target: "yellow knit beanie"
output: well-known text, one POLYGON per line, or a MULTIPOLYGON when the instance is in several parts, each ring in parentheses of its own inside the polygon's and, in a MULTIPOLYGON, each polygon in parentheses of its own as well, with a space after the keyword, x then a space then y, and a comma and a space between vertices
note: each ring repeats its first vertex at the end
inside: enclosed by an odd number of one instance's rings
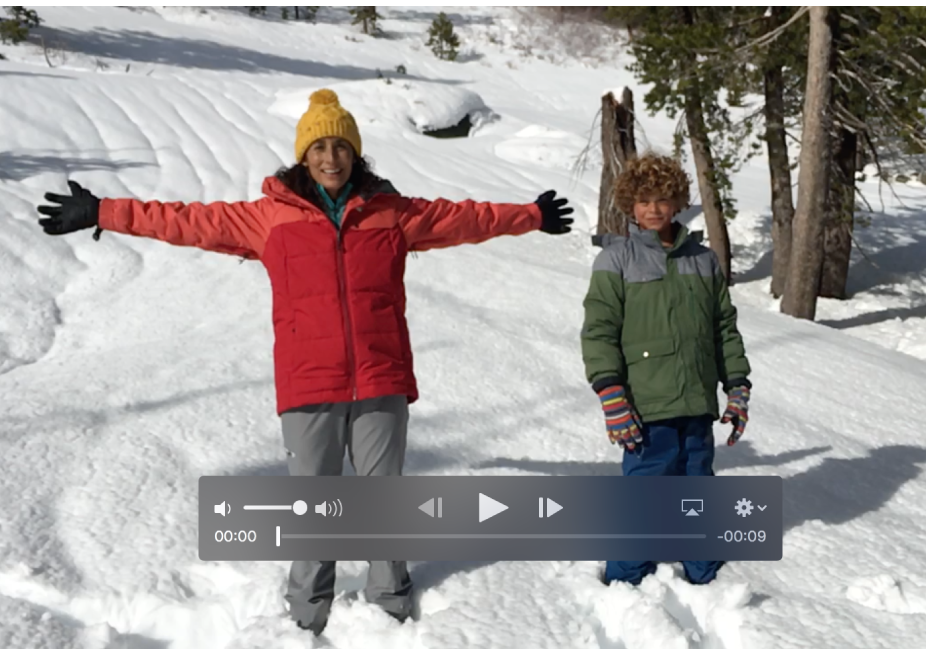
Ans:
POLYGON ((301 163, 306 152, 313 142, 324 137, 341 137, 352 145, 357 156, 362 156, 361 138, 358 127, 353 116, 340 105, 338 95, 330 89, 320 89, 311 94, 309 109, 301 117, 296 127, 295 154, 297 163, 301 163))

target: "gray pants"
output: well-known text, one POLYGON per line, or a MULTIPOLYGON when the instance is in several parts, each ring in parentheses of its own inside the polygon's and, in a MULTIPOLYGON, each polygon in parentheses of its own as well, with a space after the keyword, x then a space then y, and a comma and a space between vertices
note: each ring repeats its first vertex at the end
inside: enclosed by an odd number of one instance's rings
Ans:
MULTIPOLYGON (((290 476, 341 476, 346 449, 357 476, 393 476, 402 474, 406 445, 408 414, 408 405, 406 396, 391 396, 348 403, 338 403, 307 406, 282 414, 282 429, 290 476)), ((290 616, 303 626, 320 630, 326 623, 334 595, 335 575, 335 561, 295 561, 291 567, 286 598, 290 605, 290 616)), ((386 562, 371 562, 365 591, 366 599, 379 605, 388 613, 403 619, 409 615, 411 604, 411 583, 405 562, 390 561, 386 562)))

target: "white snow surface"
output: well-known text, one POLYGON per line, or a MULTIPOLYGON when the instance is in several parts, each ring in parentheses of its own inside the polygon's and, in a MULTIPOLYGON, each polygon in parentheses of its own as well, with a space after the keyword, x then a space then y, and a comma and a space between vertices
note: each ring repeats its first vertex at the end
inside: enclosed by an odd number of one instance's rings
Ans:
MULTIPOLYGON (((598 583, 595 562, 418 562, 410 567, 419 589, 415 620, 400 626, 362 598, 343 597, 363 585, 365 563, 341 562, 331 623, 318 640, 289 623, 282 598, 288 563, 204 563, 197 557, 197 481, 200 475, 283 474, 286 466, 273 399, 269 284, 260 264, 110 233, 49 238, 34 223, 43 192, 63 192, 70 177, 100 195, 195 201, 255 199, 265 176, 291 161, 294 124, 313 89, 332 87, 359 118, 366 152, 401 192, 421 197, 526 202, 553 187, 577 207, 578 231, 564 238, 534 234, 418 255, 408 263, 409 317, 422 395, 411 416, 408 474, 619 475, 619 454, 606 440, 598 402, 584 381, 577 334, 594 251, 588 241, 597 206, 598 168, 571 173, 599 107, 601 88, 626 85, 643 94, 620 56, 597 65, 570 57, 568 45, 529 52, 508 47, 524 13, 504 8, 444 8, 457 25, 467 53, 456 64, 437 61, 423 44, 436 7, 381 7, 386 38, 359 35, 342 9, 323 8, 316 25, 250 18, 238 8, 40 8, 52 69, 35 45, 0 48, 0 211, 0 647, 15 649, 498 648, 669 649, 916 648, 926 639, 926 403, 926 194, 915 183, 884 194, 884 208, 857 234, 862 254, 853 259, 850 302, 821 301, 817 324, 783 317, 768 294, 770 255, 768 179, 760 157, 733 179, 741 213, 730 227, 738 282, 733 291, 755 376, 751 420, 741 444, 717 449, 719 475, 781 475, 785 483, 785 557, 777 563, 730 563, 708 587, 689 586, 669 564, 637 588, 598 583), (496 115, 469 138, 439 141, 419 134, 477 109, 496 115)), ((674 121, 640 114, 640 138, 662 151, 671 148, 674 121)), ((877 183, 863 185, 872 205, 880 209, 877 183)))

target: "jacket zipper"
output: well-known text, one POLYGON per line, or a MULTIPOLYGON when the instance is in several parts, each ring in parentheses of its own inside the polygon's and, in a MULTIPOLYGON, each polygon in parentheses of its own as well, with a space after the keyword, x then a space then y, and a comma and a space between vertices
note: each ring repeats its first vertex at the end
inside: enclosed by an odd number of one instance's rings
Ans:
POLYGON ((356 381, 356 366, 354 354, 354 344, 348 298, 347 276, 345 268, 343 240, 342 235, 345 222, 347 218, 346 206, 342 217, 340 226, 337 233, 337 261, 339 278, 338 279, 342 310, 345 326, 346 348, 350 374, 350 381, 353 401, 357 401, 358 395, 356 381))

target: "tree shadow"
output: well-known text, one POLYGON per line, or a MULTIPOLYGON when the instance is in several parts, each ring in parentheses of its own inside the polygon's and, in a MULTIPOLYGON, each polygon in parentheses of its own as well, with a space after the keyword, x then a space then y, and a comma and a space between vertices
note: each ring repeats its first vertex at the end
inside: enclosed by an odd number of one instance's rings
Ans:
POLYGON ((922 304, 917 306, 909 307, 891 308, 880 311, 865 313, 854 316, 850 318, 839 320, 821 320, 817 323, 823 325, 836 329, 847 329, 855 327, 877 324, 896 319, 906 320, 912 318, 926 318, 926 304, 922 304))
POLYGON ((765 280, 771 277, 773 268, 773 252, 770 248, 770 233, 772 225, 772 216, 769 212, 760 216, 752 230, 753 235, 748 239, 751 243, 744 244, 737 242, 735 238, 731 238, 731 255, 733 259, 740 258, 751 258, 755 260, 747 270, 735 273, 733 278, 736 283, 742 283, 765 280))
POLYGON ((485 59, 485 55, 481 52, 473 50, 468 50, 458 54, 457 58, 455 60, 456 63, 466 63, 479 61, 485 59))
POLYGON ((67 76, 66 75, 52 74, 41 72, 18 71, 8 70, 0 70, 0 76, 20 76, 29 78, 34 77, 52 78, 70 80, 77 80, 73 77, 67 76))
MULTIPOLYGON (((622 476, 621 465, 617 454, 614 461, 550 461, 523 459, 495 458, 478 463, 477 468, 505 468, 540 474, 560 476, 622 476)), ((727 452, 718 453, 715 457, 715 471, 720 472, 727 470, 762 466, 766 467, 781 466, 830 451, 832 447, 826 446, 790 451, 769 455, 757 454, 748 441, 743 440, 727 452)))
MULTIPOLYGON (((858 259, 850 268, 847 289, 850 295, 866 291, 874 291, 886 285, 904 283, 914 276, 926 279, 926 236, 914 233, 905 233, 905 237, 911 241, 900 246, 886 247, 873 254, 866 254, 867 259, 858 259)), ((926 213, 919 213, 925 221, 926 213)))
POLYGON ((877 324, 895 319, 926 318, 926 291, 915 286, 917 281, 926 285, 926 236, 917 232, 911 232, 910 222, 919 224, 926 220, 926 211, 910 208, 903 208, 909 215, 894 218, 889 215, 880 215, 884 221, 881 228, 873 227, 864 231, 866 241, 861 244, 863 250, 870 246, 879 248, 877 252, 867 254, 851 263, 846 291, 852 296, 865 292, 880 296, 888 296, 901 299, 907 306, 894 306, 881 310, 863 313, 844 319, 819 321, 819 323, 836 329, 848 329, 853 327, 877 324), (901 245, 895 245, 900 236, 905 242, 901 245))
POLYGON ((123 169, 153 166, 153 163, 129 160, 112 160, 101 158, 76 157, 65 152, 59 152, 49 151, 45 153, 36 153, 12 151, 0 151, 0 180, 21 181, 32 176, 48 172, 58 172, 67 175, 78 171, 105 170, 115 171, 123 169))
POLYGON ((922 472, 921 464, 926 464, 926 448, 907 445, 897 445, 871 449, 866 457, 847 459, 829 458, 805 472, 785 479, 783 485, 784 532, 809 521, 818 520, 828 525, 839 525, 878 510, 888 503, 903 485, 918 478, 922 472))
POLYGON ((479 469, 513 469, 529 473, 556 476, 572 476, 577 477, 600 476, 622 476, 621 461, 577 461, 571 460, 559 461, 520 459, 497 457, 480 462, 475 467, 479 469))
POLYGON ((742 283, 765 280, 771 277, 773 270, 773 251, 769 250, 762 254, 752 267, 743 272, 733 274, 733 278, 736 283, 742 283))
POLYGON ((34 417, 23 417, 5 416, 0 425, 0 436, 9 443, 16 440, 16 435, 25 436, 40 430, 50 430, 63 426, 79 425, 90 428, 111 424, 123 419, 132 418, 139 414, 160 410, 213 395, 218 395, 245 389, 272 385, 272 379, 253 379, 205 388, 189 390, 166 398, 128 404, 119 408, 103 409, 89 409, 69 408, 36 414, 34 417))
MULTIPOLYGON (((457 464, 457 457, 452 453, 439 451, 432 448, 422 448, 408 447, 406 451, 404 475, 413 475, 440 470, 457 464)), ((229 470, 225 475, 240 476, 290 476, 286 461, 279 461, 256 464, 238 466, 229 470)), ((342 470, 342 476, 352 476, 356 475, 350 463, 349 457, 345 454, 342 470)), ((282 443, 282 434, 280 440, 281 453, 284 453, 282 443)), ((215 475, 222 475, 221 470, 215 475)))
MULTIPOLYGON (((59 43, 58 48, 94 57, 102 57, 144 63, 169 65, 175 67, 219 71, 239 71, 249 73, 280 73, 301 76, 333 78, 347 80, 377 79, 376 71, 349 65, 333 65, 317 61, 302 60, 211 41, 171 37, 142 31, 99 29, 88 31, 37 28, 47 41, 59 43)), ((448 80, 426 79, 409 75, 410 79, 452 84, 457 82, 448 80)))
POLYGON ((133 633, 128 634, 120 634, 109 642, 104 649, 169 649, 171 642, 152 638, 133 633))

